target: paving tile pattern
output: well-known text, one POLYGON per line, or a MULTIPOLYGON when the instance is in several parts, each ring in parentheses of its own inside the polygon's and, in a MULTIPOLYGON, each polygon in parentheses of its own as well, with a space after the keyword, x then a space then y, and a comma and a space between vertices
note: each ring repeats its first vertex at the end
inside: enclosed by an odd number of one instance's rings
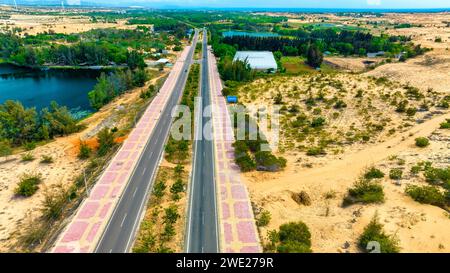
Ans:
POLYGON ((214 138, 216 164, 216 182, 219 222, 221 252, 234 253, 256 253, 261 252, 261 248, 253 213, 247 188, 241 179, 238 166, 234 162, 234 148, 231 146, 234 141, 234 134, 225 98, 221 95, 222 87, 215 59, 209 48, 208 53, 210 62, 209 66, 210 84, 212 95, 212 99, 214 138))
POLYGON ((187 46, 184 50, 175 64, 164 84, 147 109, 120 149, 111 161, 97 182, 91 190, 89 195, 80 206, 74 216, 61 234, 53 247, 52 252, 60 253, 75 252, 93 252, 102 235, 113 212, 134 170, 159 118, 161 112, 170 97, 188 54, 190 46, 187 46))

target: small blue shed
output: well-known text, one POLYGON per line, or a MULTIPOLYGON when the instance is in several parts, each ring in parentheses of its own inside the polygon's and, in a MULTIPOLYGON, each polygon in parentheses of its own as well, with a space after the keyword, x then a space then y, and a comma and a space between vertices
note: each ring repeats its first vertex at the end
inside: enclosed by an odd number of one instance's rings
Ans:
POLYGON ((238 101, 238 100, 237 96, 227 96, 227 102, 230 103, 237 103, 238 101))

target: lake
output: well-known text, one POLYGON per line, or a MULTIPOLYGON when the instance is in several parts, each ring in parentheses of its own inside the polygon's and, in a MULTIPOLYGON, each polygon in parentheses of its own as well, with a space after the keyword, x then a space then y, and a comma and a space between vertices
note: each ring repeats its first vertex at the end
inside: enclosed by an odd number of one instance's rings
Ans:
POLYGON ((89 104, 87 93, 91 91, 96 83, 96 78, 100 75, 100 71, 90 70, 48 70, 44 71, 22 68, 6 64, 0 64, 0 103, 3 103, 7 100, 15 100, 19 101, 26 107, 36 107, 37 110, 48 107, 51 101, 55 101, 59 104, 68 107, 73 115, 77 118, 81 118, 94 111, 89 104))
POLYGON ((258 37, 276 37, 280 35, 276 33, 266 32, 253 32, 235 31, 227 31, 222 33, 223 37, 243 36, 258 37))

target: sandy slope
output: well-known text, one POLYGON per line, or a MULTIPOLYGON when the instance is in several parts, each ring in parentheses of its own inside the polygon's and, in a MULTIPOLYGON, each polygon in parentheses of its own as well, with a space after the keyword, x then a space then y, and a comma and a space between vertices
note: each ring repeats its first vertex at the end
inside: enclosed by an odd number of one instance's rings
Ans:
POLYGON ((52 142, 36 148, 32 153, 36 159, 31 162, 21 162, 21 157, 22 153, 10 156, 7 161, 0 157, 0 252, 8 251, 15 241, 15 236, 16 231, 20 231, 23 226, 29 223, 28 218, 39 216, 45 189, 56 184, 70 185, 73 181, 81 172, 88 162, 78 160, 77 156, 78 152, 79 139, 85 140, 94 139, 97 132, 106 126, 111 128, 115 126, 120 127, 126 120, 125 112, 139 97, 141 90, 148 87, 149 84, 155 84, 157 80, 165 75, 161 75, 147 83, 146 87, 133 89, 133 92, 127 93, 116 99, 91 116, 81 122, 86 125, 86 129, 78 133, 65 137, 58 138, 52 142), (15 197, 14 191, 21 175, 30 172, 34 172, 42 174, 43 182, 36 194, 31 197, 25 198, 15 197), (40 164, 41 155, 51 155, 55 162, 51 164, 40 164))
MULTIPOLYGON (((363 206, 357 205, 345 209, 340 207, 343 195, 365 168, 401 151, 416 149, 413 144, 416 137, 431 134, 445 118, 450 118, 450 113, 432 119, 388 141, 345 156, 342 160, 335 160, 322 167, 311 169, 299 169, 288 163, 288 169, 283 174, 272 174, 250 173, 245 175, 252 197, 252 201, 270 211, 272 215, 272 220, 268 228, 264 228, 261 233, 264 237, 266 231, 275 228, 288 221, 302 220, 308 224, 312 233, 313 250, 317 252, 329 252, 344 251, 341 247, 347 241, 351 243, 350 251, 356 251, 355 240, 377 210, 389 233, 398 231, 403 251, 408 252, 420 252, 449 251, 449 249, 441 249, 438 244, 450 245, 450 235, 447 231, 450 220, 443 210, 436 207, 418 204, 404 195, 403 190, 389 183, 385 184, 386 204, 363 206), (300 207, 290 197, 290 192, 298 192, 302 190, 307 191, 312 198, 312 205, 308 207, 300 207), (336 198, 329 200, 324 199, 324 194, 331 191, 336 192, 336 198)), ((429 150, 420 150, 419 153, 429 153, 429 150)))

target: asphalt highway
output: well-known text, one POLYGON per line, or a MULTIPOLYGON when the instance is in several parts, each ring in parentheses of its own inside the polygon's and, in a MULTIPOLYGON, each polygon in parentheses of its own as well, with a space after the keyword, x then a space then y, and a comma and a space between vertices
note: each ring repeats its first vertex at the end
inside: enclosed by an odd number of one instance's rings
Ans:
POLYGON ((196 31, 191 47, 181 72, 176 82, 173 92, 161 114, 160 118, 146 144, 146 146, 126 187, 123 194, 120 199, 96 248, 95 252, 102 253, 122 253, 129 252, 134 240, 142 216, 148 199, 148 195, 152 188, 154 179, 157 171, 172 122, 171 111, 179 102, 184 89, 193 57, 198 37, 198 31, 196 31))
MULTIPOLYGON (((218 237, 218 227, 216 211, 216 192, 215 188, 214 159, 213 141, 203 136, 200 140, 198 137, 203 132, 203 125, 194 131, 197 136, 194 146, 194 162, 190 190, 188 217, 188 222, 186 234, 186 251, 189 253, 215 253, 219 252, 218 237)), ((207 46, 207 33, 204 29, 203 42, 203 49, 201 65, 201 103, 203 109, 211 104, 210 88, 209 81, 209 68, 207 46)), ((202 111, 198 111, 196 116, 197 122, 201 120, 201 124, 205 125, 212 122, 211 117, 202 115, 202 111)))

